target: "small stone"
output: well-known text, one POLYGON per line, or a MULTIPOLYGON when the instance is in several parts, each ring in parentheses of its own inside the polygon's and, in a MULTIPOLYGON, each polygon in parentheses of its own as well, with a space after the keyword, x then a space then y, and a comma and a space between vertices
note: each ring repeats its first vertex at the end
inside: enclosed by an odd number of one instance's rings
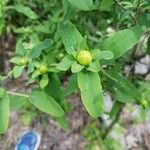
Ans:
POLYGON ((150 74, 148 74, 145 79, 146 80, 150 80, 150 74))
POLYGON ((137 61, 135 65, 134 72, 135 74, 139 74, 143 75, 147 73, 148 71, 148 65, 138 62, 137 61))
POLYGON ((111 95, 107 92, 105 92, 104 95, 104 108, 105 112, 110 112, 113 105, 112 99, 111 95))
POLYGON ((147 65, 150 65, 150 56, 148 55, 144 56, 146 57, 141 58, 140 62, 147 65))
POLYGON ((115 31, 112 27, 108 27, 106 31, 108 34, 114 34, 115 32, 115 31))

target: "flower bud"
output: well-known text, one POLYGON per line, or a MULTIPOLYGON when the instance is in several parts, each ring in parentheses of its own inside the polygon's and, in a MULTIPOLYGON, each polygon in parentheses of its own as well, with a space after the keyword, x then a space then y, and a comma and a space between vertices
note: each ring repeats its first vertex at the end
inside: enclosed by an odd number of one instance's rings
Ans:
POLYGON ((21 65, 26 66, 28 63, 28 59, 26 58, 22 58, 20 61, 21 65))
POLYGON ((140 101, 140 104, 145 108, 149 107, 148 106, 148 104, 147 100, 143 99, 140 101))
POLYGON ((40 65, 38 69, 41 74, 43 74, 47 72, 48 72, 48 68, 47 65, 43 64, 41 65, 40 65))
POLYGON ((89 51, 85 50, 83 50, 79 51, 79 53, 77 55, 77 62, 81 65, 85 66, 90 64, 92 60, 92 55, 89 51))

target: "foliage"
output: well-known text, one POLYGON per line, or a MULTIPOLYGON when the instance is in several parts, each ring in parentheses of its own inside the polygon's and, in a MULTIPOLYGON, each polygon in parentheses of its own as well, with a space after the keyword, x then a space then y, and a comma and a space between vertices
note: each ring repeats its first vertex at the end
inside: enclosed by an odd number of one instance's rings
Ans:
MULTIPOLYGON (((142 0, 126 0, 121 1, 115 0, 65 0, 61 1, 55 0, 35 0, 26 1, 20 0, 11 1, 2 0, 0 3, 0 33, 3 35, 11 33, 16 37, 16 48, 14 56, 9 61, 14 65, 8 74, 0 77, 1 83, 9 78, 20 78, 23 73, 27 74, 29 79, 26 85, 38 84, 38 89, 32 88, 32 92, 27 94, 11 92, 6 89, 2 86, 0 90, 0 133, 4 133, 8 126, 9 114, 10 108, 16 109, 21 108, 26 108, 26 103, 30 107, 34 107, 52 116, 60 125, 64 129, 68 129, 66 114, 71 108, 65 98, 79 89, 82 101, 89 115, 93 118, 101 117, 104 113, 104 91, 109 91, 114 99, 114 105, 109 115, 111 118, 115 117, 123 104, 130 103, 141 105, 147 109, 150 105, 149 96, 150 86, 147 91, 141 90, 142 85, 147 85, 145 80, 141 85, 139 81, 129 77, 125 77, 122 73, 125 64, 128 60, 126 58, 132 58, 132 53, 136 52, 136 47, 140 42, 141 37, 146 34, 149 38, 150 6, 150 2, 142 0), (65 75, 69 79, 66 87, 63 86, 62 79, 65 75), (9 96, 14 95, 18 98, 13 98, 9 96)), ((113 141, 108 139, 103 143, 113 143, 113 141)), ((149 39, 147 45, 147 53, 149 53, 149 39)), ((24 117, 25 121, 29 117, 24 117)))

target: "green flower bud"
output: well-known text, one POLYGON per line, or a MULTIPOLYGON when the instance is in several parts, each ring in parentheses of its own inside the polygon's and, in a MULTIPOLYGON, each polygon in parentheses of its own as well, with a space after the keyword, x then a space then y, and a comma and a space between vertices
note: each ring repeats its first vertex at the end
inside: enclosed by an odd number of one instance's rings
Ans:
POLYGON ((26 66, 28 63, 28 59, 26 58, 22 58, 20 61, 21 65, 26 66))
POLYGON ((64 53, 59 53, 58 55, 58 59, 59 57, 60 59, 64 57, 65 56, 64 53))
POLYGON ((149 107, 148 106, 148 101, 144 99, 143 98, 140 102, 141 105, 145 108, 149 107))
POLYGON ((40 65, 38 69, 41 74, 47 73, 48 72, 48 68, 47 65, 43 64, 41 65, 40 65))
POLYGON ((31 31, 32 30, 28 27, 24 28, 24 30, 25 33, 30 33, 31 31))
POLYGON ((83 50, 79 51, 79 53, 77 55, 77 62, 81 65, 85 66, 90 64, 92 60, 92 55, 89 51, 85 50, 83 50))

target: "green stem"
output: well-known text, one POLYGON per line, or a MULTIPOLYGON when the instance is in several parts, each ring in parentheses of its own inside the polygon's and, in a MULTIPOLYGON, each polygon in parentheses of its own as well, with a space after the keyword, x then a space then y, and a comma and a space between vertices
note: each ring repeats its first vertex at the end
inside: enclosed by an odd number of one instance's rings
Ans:
POLYGON ((13 95, 24 97, 29 98, 29 95, 20 93, 9 91, 7 91, 8 94, 13 95))
POLYGON ((114 119, 111 123, 105 130, 105 131, 102 135, 103 139, 106 139, 108 135, 113 128, 115 124, 119 121, 120 116, 124 107, 124 105, 122 105, 118 111, 115 118, 114 119))
MULTIPOLYGON (((115 4, 119 6, 120 8, 126 12, 127 10, 127 9, 123 7, 121 3, 117 0, 113 0, 115 4)), ((130 13, 131 14, 129 14, 133 21, 137 26, 138 23, 137 18, 130 13)))

